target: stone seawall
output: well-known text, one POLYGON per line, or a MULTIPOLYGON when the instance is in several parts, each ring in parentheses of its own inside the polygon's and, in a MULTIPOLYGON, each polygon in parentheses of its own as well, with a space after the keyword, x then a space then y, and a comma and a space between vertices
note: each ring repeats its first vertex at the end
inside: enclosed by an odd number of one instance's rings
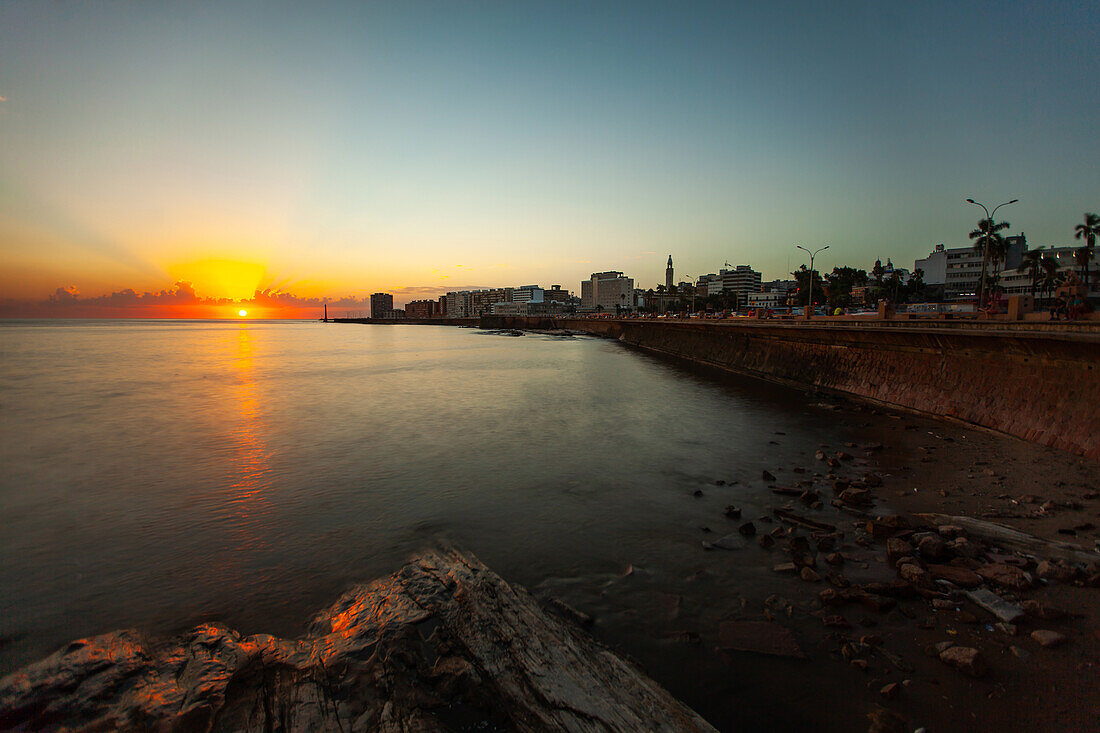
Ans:
POLYGON ((793 386, 835 392, 977 425, 1088 457, 1100 459, 1100 332, 1088 330, 997 329, 915 325, 897 325, 743 322, 484 317, 481 327, 542 329, 565 328, 617 339, 635 347, 793 386))

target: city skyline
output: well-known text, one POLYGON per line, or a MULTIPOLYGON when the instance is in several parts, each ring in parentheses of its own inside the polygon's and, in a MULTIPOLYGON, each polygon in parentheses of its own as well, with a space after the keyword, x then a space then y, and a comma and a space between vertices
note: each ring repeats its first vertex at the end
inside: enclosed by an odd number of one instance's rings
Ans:
POLYGON ((247 301, 275 313, 294 304, 362 301, 381 289, 406 302, 455 290, 558 283, 574 291, 590 273, 621 269, 641 285, 662 283, 666 256, 674 253, 678 279, 716 272, 723 262, 750 264, 767 278, 786 277, 803 262, 793 245, 833 245, 817 263, 819 271, 889 257, 907 267, 939 243, 958 248, 981 214, 966 197, 993 204, 1019 198, 1000 215, 1037 245, 1069 245, 1081 212, 1098 208, 1100 147, 1089 111, 1100 107, 1099 63, 1090 43, 1100 25, 1086 5, 982 4, 911 9, 848 3, 825 10, 804 2, 752 10, 715 4, 577 7, 488 5, 475 12, 425 4, 227 7, 9 3, 0 7, 0 214, 0 301, 138 297, 167 308, 182 298, 247 301), (975 39, 975 27, 995 40, 975 39))

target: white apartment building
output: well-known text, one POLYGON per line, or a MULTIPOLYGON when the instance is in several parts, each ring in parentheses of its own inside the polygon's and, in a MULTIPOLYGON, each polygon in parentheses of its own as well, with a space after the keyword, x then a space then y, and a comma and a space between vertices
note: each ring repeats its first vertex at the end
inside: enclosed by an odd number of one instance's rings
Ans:
POLYGON ((787 302, 788 294, 786 290, 782 291, 772 290, 774 291, 748 293, 745 307, 749 309, 770 308, 774 309, 787 306, 787 302))
POLYGON ((544 302, 544 291, 539 285, 525 285, 513 289, 512 294, 512 298, 513 302, 527 302, 540 303, 544 302))
MULTIPOLYGON (((930 285, 941 284, 945 285, 944 294, 946 300, 964 300, 976 297, 979 286, 983 258, 972 246, 947 249, 942 244, 936 246, 933 252, 926 258, 914 261, 914 269, 919 268, 924 272, 924 283, 930 285)), ((1005 262, 1000 265, 1002 271, 1015 270, 1028 248, 1025 235, 1021 233, 1018 235, 1005 237, 1007 248, 1005 262)))

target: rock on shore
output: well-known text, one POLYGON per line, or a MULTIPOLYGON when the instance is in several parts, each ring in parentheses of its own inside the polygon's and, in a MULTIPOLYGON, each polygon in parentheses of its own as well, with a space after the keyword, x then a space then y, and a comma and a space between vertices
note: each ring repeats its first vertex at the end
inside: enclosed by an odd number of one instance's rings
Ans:
POLYGON ((314 620, 306 637, 294 641, 261 634, 247 637, 219 624, 203 624, 177 639, 156 640, 129 629, 75 641, 53 655, 0 680, 0 728, 33 730, 44 728, 245 731, 282 730, 397 731, 485 730, 656 731, 712 731, 705 721, 624 660, 598 644, 568 620, 545 612, 525 589, 507 584, 470 554, 448 549, 425 553, 389 577, 352 590, 314 620))

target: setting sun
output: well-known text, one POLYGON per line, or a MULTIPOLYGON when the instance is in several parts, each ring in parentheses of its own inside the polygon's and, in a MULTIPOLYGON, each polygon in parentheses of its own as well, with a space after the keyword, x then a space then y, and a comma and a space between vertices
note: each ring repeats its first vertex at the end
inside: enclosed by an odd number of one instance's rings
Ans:
POLYGON ((247 310, 243 309, 242 309, 238 311, 238 315, 241 317, 246 317, 247 315, 247 310))

